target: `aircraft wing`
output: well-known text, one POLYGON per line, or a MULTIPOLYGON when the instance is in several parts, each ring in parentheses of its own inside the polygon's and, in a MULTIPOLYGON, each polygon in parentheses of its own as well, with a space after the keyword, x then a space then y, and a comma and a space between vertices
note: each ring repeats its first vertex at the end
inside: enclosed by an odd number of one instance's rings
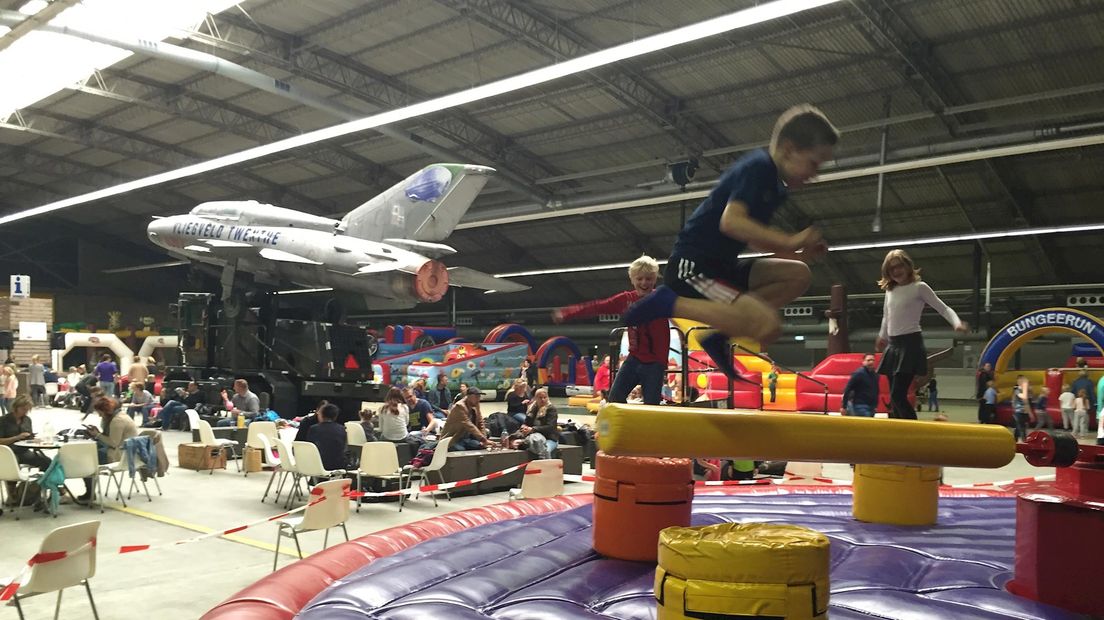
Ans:
POLYGON ((474 288, 501 293, 510 292, 518 292, 529 289, 531 287, 465 267, 448 267, 449 284, 457 287, 474 288))
POLYGON ((203 239, 202 242, 213 248, 251 248, 255 246, 248 243, 218 239, 203 239))
POLYGON ((267 259, 276 261, 303 264, 318 265, 322 265, 323 263, 309 258, 285 251, 272 248, 264 248, 259 251, 260 256, 267 259))
POLYGON ((457 251, 453 248, 443 244, 421 241, 404 239, 386 238, 382 242, 392 245, 396 245, 404 249, 409 250, 430 258, 438 258, 444 256, 455 254, 457 251))
POLYGON ((226 257, 241 256, 245 254, 250 254, 255 252, 255 248, 249 244, 231 241, 215 239, 197 239, 195 243, 185 246, 181 249, 188 253, 204 255, 214 257, 226 257))
POLYGON ((396 262, 392 261, 387 261, 383 262, 380 262, 368 264, 362 264, 357 271, 357 275, 381 273, 397 270, 396 262))

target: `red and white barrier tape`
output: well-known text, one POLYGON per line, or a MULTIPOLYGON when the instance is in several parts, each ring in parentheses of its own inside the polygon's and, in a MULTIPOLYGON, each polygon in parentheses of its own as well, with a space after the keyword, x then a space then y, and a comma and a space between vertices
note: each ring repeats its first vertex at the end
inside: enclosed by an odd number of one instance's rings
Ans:
POLYGON ((92 538, 85 544, 72 551, 46 552, 40 552, 31 557, 24 566, 18 576, 11 580, 0 592, 0 602, 9 601, 23 584, 32 567, 36 565, 61 560, 87 551, 95 547, 97 543, 96 538, 92 538))
MULTIPOLYGON (((813 480, 824 483, 833 484, 850 484, 850 481, 816 477, 800 477, 796 476, 784 480, 776 478, 760 478, 745 480, 707 481, 696 481, 695 486, 709 487, 718 486, 766 485, 769 484, 783 484, 791 480, 813 480)), ((598 477, 591 475, 564 475, 564 482, 595 482, 598 477)))
MULTIPOLYGON (((280 519, 305 510, 309 507, 317 504, 325 499, 322 490, 317 487, 310 494, 317 497, 303 506, 279 514, 254 521, 243 525, 219 531, 215 531, 186 539, 161 544, 123 545, 118 548, 117 553, 124 554, 157 549, 163 549, 236 533, 254 526, 280 519)), ((62 552, 39 553, 32 557, 23 568, 18 576, 10 581, 0 592, 0 602, 6 601, 12 598, 24 581, 26 576, 34 565, 60 560, 96 546, 96 539, 92 539, 89 543, 71 552, 62 552)))
POLYGON ((1001 487, 1016 484, 1020 484, 1034 482, 1053 482, 1056 478, 1055 474, 1030 477, 1024 477, 1011 480, 953 485, 942 485, 951 488, 959 488, 961 489, 968 488, 1001 487))
MULTIPOLYGON (((470 485, 501 477, 522 469, 526 469, 527 464, 521 464, 479 477, 452 482, 422 486, 398 491, 374 492, 350 491, 347 496, 351 499, 366 497, 392 497, 402 495, 410 495, 451 489, 470 485)), ((540 473, 540 470, 526 470, 526 475, 540 473)))
MULTIPOLYGON (((189 538, 160 544, 124 545, 118 548, 117 553, 124 554, 159 549, 163 549, 237 533, 252 527, 274 521, 301 512, 325 499, 322 488, 316 487, 309 492, 315 498, 305 505, 279 514, 227 529, 214 531, 189 538)), ((446 483, 422 486, 398 491, 375 493, 356 491, 351 491, 343 496, 352 499, 363 497, 381 497, 433 492, 466 486, 501 477, 522 469, 526 469, 528 464, 521 464, 479 477, 446 483)), ((17 577, 11 580, 0 592, 0 602, 8 600, 14 595, 33 565, 62 559, 71 555, 64 552, 40 553, 31 558, 17 577)), ((524 474, 531 475, 542 473, 540 469, 529 469, 524 474)), ((83 547, 72 553, 83 551, 83 547)))

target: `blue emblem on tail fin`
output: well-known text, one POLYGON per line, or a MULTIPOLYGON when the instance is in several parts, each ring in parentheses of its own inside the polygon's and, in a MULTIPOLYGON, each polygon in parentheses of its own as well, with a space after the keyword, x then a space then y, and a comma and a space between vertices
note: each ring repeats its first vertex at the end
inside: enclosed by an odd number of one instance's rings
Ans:
POLYGON ((434 202, 444 195, 452 180, 452 174, 447 168, 440 166, 433 166, 424 170, 408 183, 404 188, 404 194, 410 201, 434 202))

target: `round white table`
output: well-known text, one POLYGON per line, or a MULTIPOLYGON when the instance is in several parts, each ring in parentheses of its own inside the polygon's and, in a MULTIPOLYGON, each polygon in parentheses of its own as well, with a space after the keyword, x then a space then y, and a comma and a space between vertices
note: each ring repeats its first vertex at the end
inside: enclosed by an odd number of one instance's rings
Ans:
MULTIPOLYGON (((83 439, 75 439, 67 441, 59 441, 55 439, 47 440, 31 439, 14 442, 13 446, 31 449, 39 451, 60 449, 61 445, 72 444, 96 443, 95 440, 83 439)), ((76 497, 68 487, 63 483, 61 487, 74 503, 78 503, 76 497)))

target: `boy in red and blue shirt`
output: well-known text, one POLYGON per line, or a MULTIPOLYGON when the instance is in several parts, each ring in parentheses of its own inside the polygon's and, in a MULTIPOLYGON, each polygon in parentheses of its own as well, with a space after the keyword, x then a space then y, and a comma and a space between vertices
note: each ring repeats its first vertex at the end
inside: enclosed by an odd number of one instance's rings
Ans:
MULTIPOLYGON (((630 326, 628 330, 629 354, 619 369, 610 389, 608 402, 624 403, 632 389, 639 383, 645 404, 660 405, 670 345, 670 328, 667 318, 659 318, 640 325, 630 326)), ((634 303, 653 292, 658 276, 659 268, 656 260, 648 256, 642 256, 629 265, 629 277, 634 289, 619 293, 606 299, 594 300, 558 309, 553 312, 553 321, 557 323, 607 314, 622 314, 634 303)))

